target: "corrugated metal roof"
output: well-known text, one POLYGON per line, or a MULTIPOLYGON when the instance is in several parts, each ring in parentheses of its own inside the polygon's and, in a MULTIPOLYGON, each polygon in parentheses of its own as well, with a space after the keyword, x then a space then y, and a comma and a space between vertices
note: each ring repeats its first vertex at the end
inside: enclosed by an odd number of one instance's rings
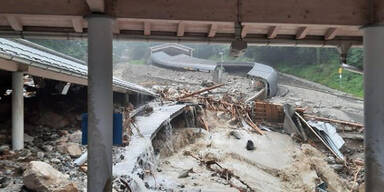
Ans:
MULTIPOLYGON (((11 60, 36 67, 41 68, 48 71, 53 71, 87 79, 88 69, 84 62, 56 52, 47 48, 39 48, 40 46, 24 40, 22 41, 17 41, 1 38, 0 39, 0 58, 11 60)), ((113 77, 113 87, 123 89, 136 92, 143 94, 156 96, 156 94, 149 90, 141 86, 125 81, 113 77)))

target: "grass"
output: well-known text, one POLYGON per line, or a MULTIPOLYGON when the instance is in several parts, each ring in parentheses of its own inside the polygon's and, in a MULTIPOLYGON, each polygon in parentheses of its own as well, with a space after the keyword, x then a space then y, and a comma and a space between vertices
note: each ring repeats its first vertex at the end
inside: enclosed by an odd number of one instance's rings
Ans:
POLYGON ((363 75, 357 74, 344 70, 343 69, 341 84, 340 81, 338 71, 339 66, 335 62, 330 64, 308 65, 292 65, 282 64, 275 67, 281 72, 286 73, 309 80, 315 82, 319 83, 328 87, 348 93, 361 98, 363 97, 363 75))

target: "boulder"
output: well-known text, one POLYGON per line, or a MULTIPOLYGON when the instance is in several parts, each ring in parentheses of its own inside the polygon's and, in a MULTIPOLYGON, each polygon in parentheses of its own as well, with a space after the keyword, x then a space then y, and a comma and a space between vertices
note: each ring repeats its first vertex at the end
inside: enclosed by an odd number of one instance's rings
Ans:
POLYGON ((82 153, 82 151, 79 144, 78 143, 68 142, 69 143, 62 142, 64 143, 60 143, 57 147, 58 151, 62 153, 66 153, 70 155, 72 157, 79 157, 82 153))
POLYGON ((255 150, 255 147, 253 141, 249 140, 247 142, 246 149, 249 150, 255 150))
POLYGON ((77 185, 72 182, 68 180, 68 176, 62 173, 55 169, 50 165, 44 162, 38 161, 31 161, 27 166, 27 167, 23 174, 23 179, 25 187, 29 189, 34 191, 45 192, 78 192, 77 185))

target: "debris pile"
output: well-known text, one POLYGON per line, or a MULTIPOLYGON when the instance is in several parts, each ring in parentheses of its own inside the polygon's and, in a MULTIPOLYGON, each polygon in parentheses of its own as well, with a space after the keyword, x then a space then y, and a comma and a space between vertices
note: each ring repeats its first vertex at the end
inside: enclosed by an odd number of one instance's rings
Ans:
MULTIPOLYGON (((363 161, 359 154, 363 154, 362 143, 353 143, 351 147, 351 140, 357 140, 362 133, 362 125, 358 123, 323 117, 321 113, 315 112, 306 106, 302 107, 302 102, 282 102, 297 106, 293 107, 272 103, 260 96, 264 90, 260 88, 259 92, 249 92, 241 90, 231 91, 231 80, 223 84, 215 84, 203 78, 200 83, 193 80, 171 76, 160 80, 174 83, 168 83, 164 86, 158 85, 152 86, 161 97, 162 102, 188 103, 197 106, 198 111, 196 119, 198 126, 207 132, 188 145, 158 158, 157 169, 148 176, 142 179, 147 188, 155 190, 178 189, 200 189, 205 190, 214 189, 228 191, 235 189, 242 191, 249 191, 256 190, 263 180, 259 178, 254 178, 260 182, 246 181, 253 177, 247 172, 248 167, 238 173, 244 176, 238 176, 245 182, 235 181, 239 185, 231 184, 231 179, 221 177, 221 172, 230 175, 240 170, 222 165, 228 163, 238 166, 254 166, 263 175, 268 174, 275 182, 271 183, 269 191, 312 191, 320 189, 326 191, 344 191, 348 190, 357 191, 364 181, 363 174, 363 161), (287 163, 269 165, 258 157, 251 160, 245 157, 243 153, 239 154, 230 150, 234 144, 238 149, 243 147, 244 153, 259 153, 266 147, 261 145, 271 145, 271 139, 264 141, 260 138, 269 138, 275 134, 286 134, 292 141, 285 140, 279 147, 285 148, 288 143, 295 141, 289 151, 283 151, 287 155, 278 159, 286 159, 287 163), (200 161, 209 161, 203 157, 208 154, 215 159, 214 169, 197 167, 183 154, 187 151, 194 156, 200 166, 205 165, 200 161), (213 179, 219 185, 212 185, 216 188, 210 188, 207 183, 197 177, 207 178, 209 174, 213 176, 212 172, 217 172, 218 179, 213 179), (220 144, 223 139, 231 143, 224 146, 220 144), (223 187, 222 184, 230 186, 229 188, 223 187), (222 138, 214 138, 216 134, 222 138), (288 173, 294 169, 295 173, 288 173), (174 171, 179 173, 173 176, 174 171), (223 152, 223 156, 218 154, 223 152), (192 186, 187 182, 192 182, 192 186), (235 144, 236 139, 239 143, 235 144)), ((276 96, 284 99, 293 93, 280 88, 281 93, 276 96)), ((174 145, 179 142, 163 136, 161 140, 172 140, 174 145)), ((264 153, 262 158, 272 154, 264 153)), ((235 78, 227 74, 226 78, 235 78)), ((279 151, 275 148, 268 149, 279 151)))
MULTIPOLYGON (((149 66, 134 66, 128 69, 135 79, 150 87, 161 96, 156 100, 136 108, 131 105, 115 108, 115 112, 123 113, 123 145, 113 147, 114 178, 113 183, 113 191, 279 191, 351 191, 358 192, 364 185, 364 160, 363 137, 364 127, 359 123, 335 118, 342 107, 322 107, 325 103, 316 96, 307 100, 301 99, 308 95, 308 90, 280 85, 277 97, 266 99, 264 88, 254 89, 250 79, 243 76, 225 74, 223 84, 216 84, 210 81, 209 73, 172 71, 149 66), (131 70, 142 70, 146 67, 147 73, 140 76, 131 70), (328 113, 335 112, 331 115, 324 113, 326 108, 328 113), (306 93, 304 97, 298 90, 306 93)), ((78 110, 51 110, 42 110, 39 114, 32 112, 26 115, 25 149, 18 151, 11 151, 9 129, 0 129, 0 191, 10 191, 32 190, 39 191, 86 191, 87 154, 85 146, 81 145, 81 134, 80 128, 81 116, 78 110)), ((10 127, 10 122, 5 122, 1 126, 10 127)), ((348 112, 359 108, 354 106, 348 112)))

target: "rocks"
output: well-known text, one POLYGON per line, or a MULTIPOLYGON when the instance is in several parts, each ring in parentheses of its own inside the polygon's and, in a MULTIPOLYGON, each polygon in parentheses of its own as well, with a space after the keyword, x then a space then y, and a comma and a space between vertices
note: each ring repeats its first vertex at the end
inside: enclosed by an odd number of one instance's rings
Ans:
POLYGON ((253 141, 249 140, 247 142, 246 149, 249 150, 255 150, 255 147, 253 141))
POLYGON ((50 161, 52 163, 57 164, 62 162, 60 160, 56 158, 52 158, 50 161))
POLYGON ((4 177, 0 178, 0 188, 4 188, 8 186, 11 182, 11 179, 7 177, 4 177))
POLYGON ((43 159, 45 154, 42 152, 37 152, 37 158, 39 159, 43 159))
POLYGON ((239 132, 237 131, 230 131, 230 133, 229 134, 235 138, 239 140, 241 139, 241 136, 239 132))
POLYGON ((206 87, 210 87, 216 84, 212 81, 208 80, 203 80, 201 84, 201 86, 206 87))
POLYGON ((45 145, 42 147, 45 152, 51 152, 53 150, 53 146, 49 145, 45 145))
POLYGON ((68 136, 68 139, 70 142, 79 143, 80 145, 82 137, 82 132, 79 130, 76 131, 68 136))
POLYGON ((2 154, 10 150, 10 146, 8 145, 1 145, 0 148, 0 154, 2 154))
POLYGON ((24 142, 27 143, 32 143, 34 139, 33 137, 27 134, 24 134, 24 142))
POLYGON ((190 169, 186 170, 185 170, 177 177, 180 178, 185 178, 189 176, 189 173, 193 172, 193 168, 190 169))
POLYGON ((68 180, 68 176, 63 174, 48 164, 40 161, 31 161, 28 165, 23 175, 24 184, 28 189, 36 191, 47 192, 77 192, 78 190, 76 184, 68 180))
POLYGON ((340 164, 334 164, 329 166, 334 169, 336 171, 341 171, 344 167, 344 165, 340 164))
POLYGON ((72 157, 79 157, 82 153, 82 151, 79 144, 77 143, 70 142, 66 143, 61 143, 57 148, 59 152, 63 153, 67 153, 72 157))

